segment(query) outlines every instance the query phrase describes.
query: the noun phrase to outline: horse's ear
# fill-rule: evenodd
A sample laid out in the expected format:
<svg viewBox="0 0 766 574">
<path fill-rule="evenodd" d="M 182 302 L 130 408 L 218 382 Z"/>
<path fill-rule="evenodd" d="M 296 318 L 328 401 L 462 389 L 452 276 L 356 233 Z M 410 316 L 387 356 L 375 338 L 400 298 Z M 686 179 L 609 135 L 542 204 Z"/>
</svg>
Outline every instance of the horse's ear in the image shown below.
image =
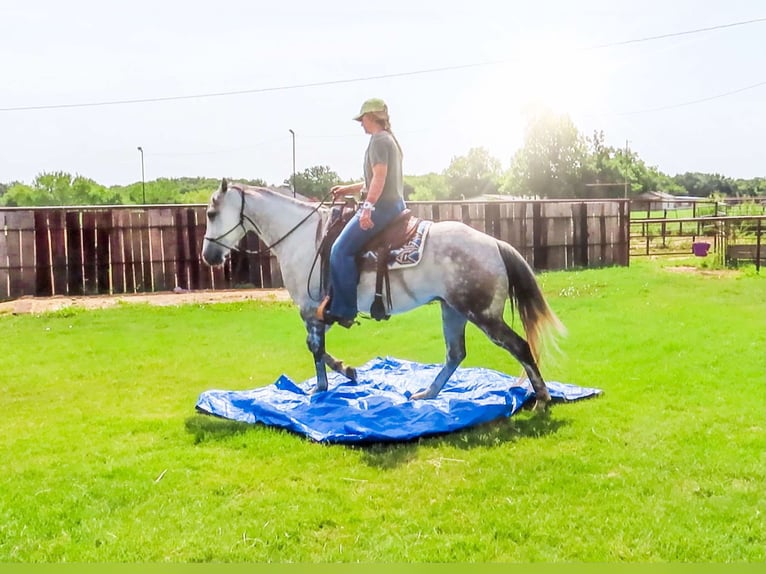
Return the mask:
<svg viewBox="0 0 766 574">
<path fill-rule="evenodd" d="M 223 178 L 221 182 L 221 192 L 225 193 L 227 191 L 228 185 L 226 178 Z"/>
</svg>

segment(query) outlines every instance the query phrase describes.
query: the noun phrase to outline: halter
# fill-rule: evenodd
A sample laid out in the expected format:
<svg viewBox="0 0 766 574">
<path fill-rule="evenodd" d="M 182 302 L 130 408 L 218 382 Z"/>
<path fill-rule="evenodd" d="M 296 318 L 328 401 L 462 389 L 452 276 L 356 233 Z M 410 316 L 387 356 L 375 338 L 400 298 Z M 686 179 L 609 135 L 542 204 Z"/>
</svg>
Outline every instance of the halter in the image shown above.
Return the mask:
<svg viewBox="0 0 766 574">
<path fill-rule="evenodd" d="M 247 233 L 248 229 L 245 225 L 245 220 L 249 223 L 257 234 L 261 235 L 260 230 L 254 221 L 245 212 L 245 192 L 243 188 L 231 184 L 228 189 L 235 189 L 240 192 L 241 201 L 239 221 L 231 229 L 215 238 L 206 236 L 203 238 L 209 242 L 237 252 L 253 255 L 258 255 L 268 253 L 274 247 L 286 239 L 313 215 L 318 211 L 331 192 L 321 198 L 319 203 L 315 208 L 284 235 L 276 241 L 264 249 L 251 250 L 228 245 L 220 240 L 222 240 L 240 227 Z"/>
</svg>

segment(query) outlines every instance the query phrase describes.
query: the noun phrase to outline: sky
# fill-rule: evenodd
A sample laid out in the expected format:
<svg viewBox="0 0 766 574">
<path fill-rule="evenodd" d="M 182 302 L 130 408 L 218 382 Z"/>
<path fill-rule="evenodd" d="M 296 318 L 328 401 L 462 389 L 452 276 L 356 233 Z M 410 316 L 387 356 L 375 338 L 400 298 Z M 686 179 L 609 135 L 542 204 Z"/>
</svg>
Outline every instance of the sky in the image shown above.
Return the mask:
<svg viewBox="0 0 766 574">
<path fill-rule="evenodd" d="M 63 171 L 84 176 L 108 186 L 140 182 L 142 161 L 147 181 L 162 177 L 260 178 L 275 186 L 290 178 L 294 154 L 296 171 L 325 164 L 345 179 L 360 179 L 367 136 L 353 119 L 365 99 L 378 96 L 388 102 L 393 129 L 404 150 L 404 173 L 414 175 L 444 171 L 454 157 L 466 155 L 471 148 L 484 147 L 506 167 L 523 144 L 529 110 L 541 105 L 569 116 L 583 136 L 603 130 L 608 145 L 629 148 L 648 164 L 670 175 L 695 171 L 741 178 L 766 177 L 766 3 L 762 0 L 531 0 L 387 0 L 376 3 L 340 0 L 136 0 L 117 2 L 98 0 L 3 0 L 0 6 L 0 182 L 31 182 L 41 172 Z"/>
</svg>

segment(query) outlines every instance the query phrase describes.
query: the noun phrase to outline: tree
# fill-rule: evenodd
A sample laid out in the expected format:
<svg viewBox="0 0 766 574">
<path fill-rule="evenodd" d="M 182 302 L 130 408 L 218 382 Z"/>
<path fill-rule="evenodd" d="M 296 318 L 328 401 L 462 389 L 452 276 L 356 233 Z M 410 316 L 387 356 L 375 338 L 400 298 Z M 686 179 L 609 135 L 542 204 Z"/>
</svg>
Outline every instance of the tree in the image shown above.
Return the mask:
<svg viewBox="0 0 766 574">
<path fill-rule="evenodd" d="M 502 172 L 500 161 L 490 155 L 486 148 L 470 148 L 466 156 L 459 156 L 453 157 L 449 166 L 444 172 L 449 190 L 449 198 L 456 199 L 475 197 L 480 195 L 497 193 Z"/>
<path fill-rule="evenodd" d="M 112 193 L 105 187 L 88 178 L 81 176 L 73 176 L 68 173 L 59 171 L 38 174 L 30 186 L 19 183 L 12 184 L 2 199 L 2 204 L 12 206 L 87 205 L 113 203 Z"/>
<path fill-rule="evenodd" d="M 736 179 L 733 183 L 735 194 L 739 196 L 763 196 L 766 192 L 766 178 L 761 177 L 748 180 L 742 179 Z"/>
<path fill-rule="evenodd" d="M 605 198 L 624 197 L 627 188 L 633 186 L 626 186 L 626 178 L 631 161 L 631 156 L 626 156 L 623 150 L 618 150 L 605 143 L 605 136 L 603 131 L 594 131 L 593 135 L 585 138 L 587 149 L 586 160 L 582 170 L 583 187 L 581 191 L 582 197 L 591 198 Z"/>
<path fill-rule="evenodd" d="M 33 182 L 33 187 L 42 193 L 40 197 L 46 198 L 44 205 L 73 205 L 74 203 L 72 188 L 73 177 L 68 173 L 59 171 L 59 172 L 42 173 L 37 176 Z"/>
<path fill-rule="evenodd" d="M 443 174 L 432 173 L 423 175 L 413 176 L 404 176 L 404 180 L 405 188 L 410 186 L 411 191 L 406 199 L 417 201 L 444 200 L 449 198 L 449 188 L 446 178 Z"/>
<path fill-rule="evenodd" d="M 295 174 L 294 191 L 306 197 L 320 198 L 325 196 L 333 186 L 340 184 L 342 181 L 338 174 L 331 170 L 329 166 L 314 166 Z M 290 186 L 292 181 L 292 177 L 284 180 L 285 185 Z"/>
<path fill-rule="evenodd" d="M 8 190 L 0 200 L 4 206 L 14 207 L 45 205 L 45 198 L 40 191 L 29 185 L 17 182 L 10 185 Z"/>
<path fill-rule="evenodd" d="M 685 189 L 679 185 L 669 176 L 663 173 L 655 166 L 647 166 L 644 161 L 640 159 L 636 156 L 632 163 L 633 168 L 630 173 L 632 178 L 631 189 L 633 194 L 639 194 L 644 192 L 657 190 L 676 195 L 685 195 Z"/>
<path fill-rule="evenodd" d="M 586 143 L 568 116 L 555 114 L 549 110 L 538 110 L 531 118 L 526 128 L 524 145 L 512 158 L 510 169 L 507 173 L 501 187 L 501 192 L 543 197 L 558 198 L 577 197 L 584 189 L 582 176 L 587 156 Z"/>
<path fill-rule="evenodd" d="M 689 195 L 701 197 L 709 197 L 714 194 L 719 194 L 723 196 L 733 196 L 740 195 L 743 189 L 742 185 L 731 179 L 718 174 L 710 174 L 694 172 L 687 172 L 683 174 L 677 175 L 673 178 L 676 183 L 685 188 Z M 753 183 L 752 191 L 757 192 L 757 180 L 751 180 Z"/>
</svg>

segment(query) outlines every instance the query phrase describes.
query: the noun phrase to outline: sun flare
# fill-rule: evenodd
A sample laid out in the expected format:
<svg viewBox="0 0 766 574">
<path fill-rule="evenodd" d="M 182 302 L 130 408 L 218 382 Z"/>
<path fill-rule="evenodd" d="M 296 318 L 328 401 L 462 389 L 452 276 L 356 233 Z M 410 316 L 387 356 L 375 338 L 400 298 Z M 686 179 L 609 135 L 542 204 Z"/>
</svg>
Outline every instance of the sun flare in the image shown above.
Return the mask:
<svg viewBox="0 0 766 574">
<path fill-rule="evenodd" d="M 593 52 L 573 49 L 570 45 L 549 45 L 543 46 L 529 46 L 516 65 L 517 88 L 522 105 L 548 108 L 556 113 L 573 116 L 587 113 L 598 105 L 599 95 L 602 90 L 602 69 Z"/>
<path fill-rule="evenodd" d="M 506 60 L 488 65 L 476 71 L 471 79 L 457 86 L 452 95 L 451 124 L 466 147 L 485 147 L 495 156 L 507 161 L 523 143 L 525 130 L 531 115 L 546 111 L 569 116 L 574 123 L 586 125 L 603 110 L 608 101 L 608 89 L 609 63 L 601 51 L 583 49 L 564 39 L 547 37 L 524 41 L 518 38 L 513 47 L 507 46 L 501 51 L 514 55 Z"/>
</svg>

